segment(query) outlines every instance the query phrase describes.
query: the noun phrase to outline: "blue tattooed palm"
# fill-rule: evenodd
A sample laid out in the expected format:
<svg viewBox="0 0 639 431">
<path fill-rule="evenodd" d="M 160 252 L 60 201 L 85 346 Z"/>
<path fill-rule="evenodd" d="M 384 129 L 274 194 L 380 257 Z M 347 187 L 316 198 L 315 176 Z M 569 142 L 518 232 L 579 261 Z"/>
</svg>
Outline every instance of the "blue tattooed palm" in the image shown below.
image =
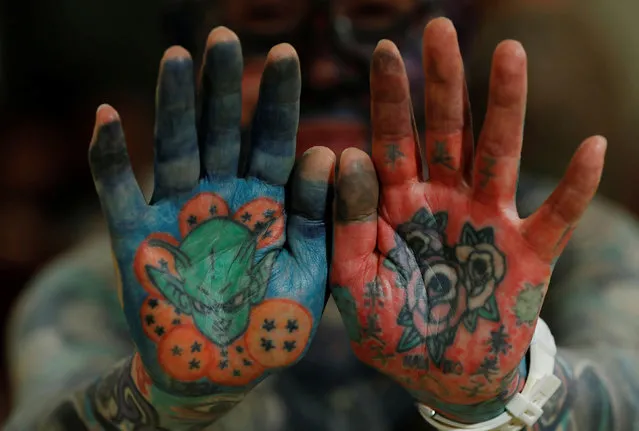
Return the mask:
<svg viewBox="0 0 639 431">
<path fill-rule="evenodd" d="M 200 122 L 197 128 L 192 62 L 185 50 L 173 48 L 166 52 L 158 81 L 155 150 L 155 183 L 153 196 L 147 204 L 133 175 L 119 118 L 110 107 L 101 107 L 89 156 L 94 179 L 110 231 L 122 305 L 146 375 L 160 389 L 179 395 L 203 395 L 239 391 L 252 386 L 273 371 L 291 365 L 303 356 L 317 327 L 325 301 L 326 269 L 326 231 L 324 216 L 328 180 L 332 167 L 332 154 L 325 149 L 310 150 L 300 160 L 291 178 L 290 201 L 285 203 L 285 187 L 293 170 L 299 109 L 300 77 L 298 58 L 290 46 L 275 47 L 266 63 L 246 160 L 240 160 L 240 140 L 242 56 L 238 40 L 215 43 L 207 52 L 202 77 Z"/>
</svg>

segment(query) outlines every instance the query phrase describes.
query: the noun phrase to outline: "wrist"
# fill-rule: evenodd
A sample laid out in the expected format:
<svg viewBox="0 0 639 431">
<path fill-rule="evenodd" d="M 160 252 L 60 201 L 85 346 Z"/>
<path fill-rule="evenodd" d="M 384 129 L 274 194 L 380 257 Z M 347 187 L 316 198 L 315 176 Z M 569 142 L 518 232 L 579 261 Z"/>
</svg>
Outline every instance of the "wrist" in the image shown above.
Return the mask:
<svg viewBox="0 0 639 431">
<path fill-rule="evenodd" d="M 245 391 L 223 392 L 207 395 L 192 395 L 171 392 L 153 382 L 146 370 L 137 352 L 130 361 L 130 370 L 131 378 L 140 394 L 158 414 L 160 422 L 164 428 L 179 430 L 184 426 L 191 430 L 194 424 L 208 425 L 213 423 L 229 411 L 244 398 Z"/>
<path fill-rule="evenodd" d="M 496 397 L 502 402 L 503 408 L 502 413 L 494 416 L 497 410 L 493 408 L 499 405 L 491 401 L 478 404 L 465 406 L 461 409 L 457 406 L 446 406 L 418 404 L 419 411 L 427 422 L 439 430 L 455 431 L 462 430 L 491 431 L 511 431 L 520 430 L 527 426 L 533 426 L 539 419 L 543 413 L 543 407 L 560 386 L 560 381 L 554 374 L 554 367 L 556 352 L 556 347 L 551 333 L 546 324 L 540 318 L 530 348 L 528 363 L 531 368 L 519 367 L 528 372 L 526 381 L 521 392 L 518 387 L 511 397 Z M 482 421 L 479 417 L 492 410 L 493 417 L 484 417 Z M 516 370 L 522 381 L 524 373 Z"/>
</svg>

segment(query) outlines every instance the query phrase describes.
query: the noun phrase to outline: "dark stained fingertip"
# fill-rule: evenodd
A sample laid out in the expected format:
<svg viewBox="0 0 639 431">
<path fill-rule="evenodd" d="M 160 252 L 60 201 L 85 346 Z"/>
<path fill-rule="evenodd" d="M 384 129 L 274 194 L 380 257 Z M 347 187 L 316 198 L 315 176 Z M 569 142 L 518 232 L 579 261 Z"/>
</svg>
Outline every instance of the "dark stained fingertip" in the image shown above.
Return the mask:
<svg viewBox="0 0 639 431">
<path fill-rule="evenodd" d="M 139 187 L 131 167 L 121 121 L 116 111 L 108 105 L 103 105 L 98 108 L 96 115 L 96 126 L 88 154 L 89 163 L 96 190 L 100 199 L 104 215 L 109 225 L 112 235 L 119 236 L 126 235 L 126 231 L 137 223 L 139 211 L 147 204 Z"/>
<path fill-rule="evenodd" d="M 190 191 L 198 182 L 200 171 L 200 165 L 196 125 L 195 106 L 195 92 L 193 70 L 193 61 L 189 53 L 183 48 L 179 46 L 173 46 L 165 51 L 161 64 L 156 94 L 155 159 L 155 182 L 153 195 L 151 200 L 152 204 L 173 195 Z"/>
<path fill-rule="evenodd" d="M 369 156 L 361 150 L 351 148 L 342 152 L 335 193 L 336 197 L 335 216 L 337 222 L 367 221 L 376 216 L 379 194 L 379 189 L 375 169 Z"/>
<path fill-rule="evenodd" d="M 106 105 L 97 111 L 96 126 L 89 151 L 89 162 L 93 176 L 96 180 L 104 183 L 119 178 L 120 173 L 128 172 L 130 168 L 129 158 L 124 135 L 119 117 L 114 109 Z"/>
<path fill-rule="evenodd" d="M 193 63 L 190 56 L 185 56 L 182 48 L 176 47 L 176 56 L 165 56 L 162 63 L 157 94 L 156 133 L 156 139 L 158 143 L 156 147 L 156 161 L 160 163 L 178 158 L 182 158 L 190 154 L 197 160 L 197 138 L 195 126 L 195 96 L 193 70 Z"/>
<path fill-rule="evenodd" d="M 395 44 L 387 40 L 381 40 L 379 43 L 373 53 L 372 62 L 372 71 L 387 74 L 394 74 L 403 72 L 404 68 L 402 64 L 402 60 L 401 55 Z"/>
<path fill-rule="evenodd" d="M 112 122 L 121 120 L 117 111 L 113 107 L 107 104 L 102 104 L 97 108 L 96 115 L 96 121 L 95 125 L 96 127 L 94 131 L 97 132 L 99 126 Z"/>
<path fill-rule="evenodd" d="M 238 168 L 240 153 L 240 126 L 242 114 L 242 79 L 244 66 L 241 46 L 238 37 L 231 31 L 224 27 L 219 27 L 210 32 L 201 75 L 201 101 L 202 105 L 200 145 L 202 149 L 202 158 L 205 169 L 210 175 L 234 176 L 238 175 Z"/>
<path fill-rule="evenodd" d="M 298 101 L 301 93 L 301 76 L 299 59 L 295 51 L 291 45 L 287 44 L 280 44 L 271 49 L 267 58 L 264 72 L 262 78 L 262 85 L 260 91 L 260 98 L 264 97 L 273 102 L 282 103 L 289 103 Z"/>
<path fill-rule="evenodd" d="M 207 46 L 204 62 L 204 78 L 211 81 L 211 89 L 214 95 L 221 95 L 232 94 L 241 92 L 241 80 L 243 72 L 243 60 L 241 44 L 235 35 L 235 37 L 219 37 L 213 38 Z"/>
<path fill-rule="evenodd" d="M 402 57 L 397 48 L 392 42 L 383 40 L 378 45 L 373 54 L 371 70 L 371 90 L 373 102 L 392 103 L 397 103 L 406 101 L 409 96 L 408 82 Z"/>
<path fill-rule="evenodd" d="M 298 128 L 301 85 L 301 77 L 299 60 L 292 46 L 285 44 L 280 44 L 270 51 L 261 80 L 259 98 L 251 131 L 251 152 L 248 175 L 256 177 L 272 184 L 281 185 L 285 184 L 289 176 L 294 163 L 297 132 Z"/>
<path fill-rule="evenodd" d="M 323 220 L 333 197 L 333 181 L 335 162 L 335 153 L 326 147 L 313 147 L 305 152 L 303 156 L 298 159 L 294 172 L 291 199 L 292 199 L 291 208 L 293 212 L 311 220 Z"/>
</svg>

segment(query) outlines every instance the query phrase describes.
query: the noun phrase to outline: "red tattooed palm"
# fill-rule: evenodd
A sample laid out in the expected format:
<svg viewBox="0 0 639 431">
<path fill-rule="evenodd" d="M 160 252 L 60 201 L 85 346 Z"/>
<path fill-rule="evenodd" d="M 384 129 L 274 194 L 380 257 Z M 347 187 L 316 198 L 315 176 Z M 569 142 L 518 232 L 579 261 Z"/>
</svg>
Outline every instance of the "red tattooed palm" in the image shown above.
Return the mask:
<svg viewBox="0 0 639 431">
<path fill-rule="evenodd" d="M 335 248 L 331 277 L 332 293 L 345 321 L 354 351 L 361 360 L 399 381 L 422 401 L 454 415 L 463 411 L 463 406 L 484 403 L 504 404 L 523 382 L 518 369 L 529 347 L 548 285 L 554 260 L 560 255 L 576 223 L 598 187 L 606 141 L 593 137 L 579 147 L 561 184 L 536 213 L 527 219 L 520 219 L 514 204 L 522 139 L 526 91 L 526 57 L 518 42 L 504 42 L 495 51 L 487 116 L 474 158 L 462 62 L 454 29 L 448 20 L 433 20 L 424 33 L 427 127 L 423 154 L 416 145 L 405 69 L 396 47 L 388 41 L 381 42 L 375 51 L 371 74 L 373 134 L 373 160 L 358 150 L 347 150 L 342 156 L 336 190 Z"/>
</svg>

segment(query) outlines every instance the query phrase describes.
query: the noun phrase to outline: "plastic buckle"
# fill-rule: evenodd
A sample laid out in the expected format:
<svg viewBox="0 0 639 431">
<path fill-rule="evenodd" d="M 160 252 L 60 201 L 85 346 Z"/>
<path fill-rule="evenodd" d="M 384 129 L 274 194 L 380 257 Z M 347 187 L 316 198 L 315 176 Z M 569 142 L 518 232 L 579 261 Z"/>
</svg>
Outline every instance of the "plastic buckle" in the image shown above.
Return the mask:
<svg viewBox="0 0 639 431">
<path fill-rule="evenodd" d="M 556 391 L 560 387 L 561 383 L 560 379 L 553 375 L 547 375 L 535 383 L 529 395 L 525 395 L 521 393 L 516 394 L 509 402 L 506 407 L 507 410 L 514 418 L 528 426 L 533 426 L 539 420 L 543 413 L 543 409 L 541 408 Z"/>
</svg>

